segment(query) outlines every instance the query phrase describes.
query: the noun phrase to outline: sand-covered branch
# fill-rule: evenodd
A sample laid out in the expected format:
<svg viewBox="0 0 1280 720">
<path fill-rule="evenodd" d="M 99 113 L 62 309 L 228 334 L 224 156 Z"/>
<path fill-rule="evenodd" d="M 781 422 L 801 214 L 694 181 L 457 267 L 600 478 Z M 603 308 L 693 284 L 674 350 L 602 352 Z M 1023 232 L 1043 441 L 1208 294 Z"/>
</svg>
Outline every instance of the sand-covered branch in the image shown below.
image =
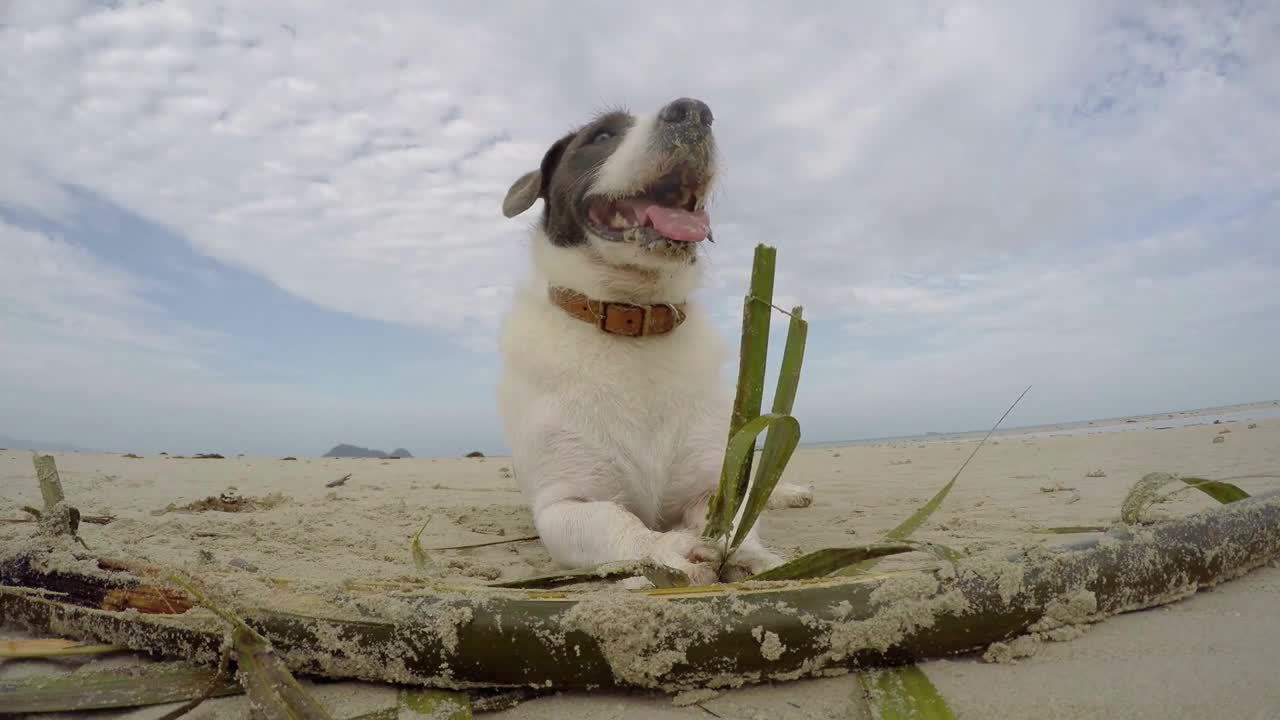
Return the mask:
<svg viewBox="0 0 1280 720">
<path fill-rule="evenodd" d="M 1172 602 L 1205 586 L 1229 580 L 1280 555 L 1280 493 L 1273 492 L 1147 527 L 1137 527 L 1057 550 L 1041 548 L 1005 559 L 973 558 L 935 571 L 905 573 L 868 581 L 842 578 L 809 583 L 769 584 L 710 592 L 648 592 L 538 593 L 492 589 L 419 590 L 364 599 L 362 613 L 335 604 L 322 614 L 309 605 L 306 614 L 268 608 L 239 608 L 245 620 L 271 640 L 293 672 L 449 687 L 529 685 L 575 688 L 622 685 L 668 688 L 733 685 L 767 679 L 812 676 L 838 669 L 926 659 L 975 650 L 1029 630 L 1094 620 L 1112 614 Z M 44 558 L 29 554 L 0 558 L 0 615 L 44 632 L 124 645 L 170 657 L 216 663 L 223 628 L 199 608 L 175 614 L 105 611 L 92 604 L 106 593 L 78 592 L 82 607 L 25 589 L 39 586 Z M 154 586 L 155 579 L 99 570 L 81 574 L 80 584 Z M 66 571 L 57 578 L 66 587 Z"/>
</svg>

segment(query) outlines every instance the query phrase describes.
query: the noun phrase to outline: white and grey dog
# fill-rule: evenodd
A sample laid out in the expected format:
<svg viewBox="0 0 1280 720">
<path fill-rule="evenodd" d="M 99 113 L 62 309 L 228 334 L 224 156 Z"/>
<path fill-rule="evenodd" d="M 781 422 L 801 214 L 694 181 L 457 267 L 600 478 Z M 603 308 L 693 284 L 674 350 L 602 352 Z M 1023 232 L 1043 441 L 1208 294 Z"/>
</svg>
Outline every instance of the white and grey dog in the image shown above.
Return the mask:
<svg viewBox="0 0 1280 720">
<path fill-rule="evenodd" d="M 717 485 L 727 438 L 732 392 L 721 376 L 727 348 L 701 308 L 688 298 L 700 281 L 699 244 L 712 236 L 705 203 L 716 179 L 717 155 L 710 108 L 701 101 L 682 97 L 643 117 L 620 111 L 604 113 L 553 143 L 537 168 L 516 179 L 503 202 L 504 216 L 514 217 L 544 199 L 543 215 L 532 229 L 533 278 L 517 291 L 502 328 L 503 375 L 499 387 L 499 402 L 517 478 L 531 506 L 537 531 L 554 560 L 567 567 L 584 567 L 611 561 L 651 559 L 687 572 L 696 583 L 714 582 L 720 550 L 701 538 L 709 497 Z M 730 573 L 740 578 L 776 566 L 781 560 L 752 532 L 731 559 Z M 769 505 L 802 507 L 811 503 L 810 490 L 780 482 Z"/>
</svg>

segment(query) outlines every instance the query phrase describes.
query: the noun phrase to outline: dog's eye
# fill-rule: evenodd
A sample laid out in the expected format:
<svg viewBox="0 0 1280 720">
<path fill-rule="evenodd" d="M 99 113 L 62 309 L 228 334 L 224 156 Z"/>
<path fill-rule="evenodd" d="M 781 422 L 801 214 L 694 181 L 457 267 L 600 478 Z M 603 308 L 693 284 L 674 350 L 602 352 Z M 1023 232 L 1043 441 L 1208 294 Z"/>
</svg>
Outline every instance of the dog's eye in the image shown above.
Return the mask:
<svg viewBox="0 0 1280 720">
<path fill-rule="evenodd" d="M 591 143 L 594 144 L 605 142 L 611 139 L 615 136 L 613 132 L 609 130 L 599 130 L 592 138 Z"/>
</svg>

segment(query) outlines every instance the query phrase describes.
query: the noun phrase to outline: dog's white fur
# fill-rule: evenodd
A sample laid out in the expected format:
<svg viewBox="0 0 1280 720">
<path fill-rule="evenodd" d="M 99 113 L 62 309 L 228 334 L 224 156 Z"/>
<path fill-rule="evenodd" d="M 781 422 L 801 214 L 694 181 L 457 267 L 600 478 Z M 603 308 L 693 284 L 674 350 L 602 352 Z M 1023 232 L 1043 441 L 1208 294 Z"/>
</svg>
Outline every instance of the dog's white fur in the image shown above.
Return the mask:
<svg viewBox="0 0 1280 720">
<path fill-rule="evenodd" d="M 593 189 L 596 193 L 610 197 L 623 197 L 643 191 L 645 181 L 654 177 L 657 160 L 649 151 L 649 140 L 657 121 L 656 112 L 637 118 L 616 149 L 601 167 L 593 184 Z M 708 186 L 714 182 L 713 177 L 708 179 Z"/>
<path fill-rule="evenodd" d="M 700 538 L 709 497 L 718 484 L 732 403 L 731 388 L 722 376 L 728 349 L 701 307 L 688 296 L 698 284 L 702 264 L 664 256 L 634 245 L 592 237 L 586 246 L 558 247 L 548 241 L 540 227 L 532 231 L 532 277 L 516 293 L 500 333 L 504 370 L 498 389 L 500 411 L 513 453 L 515 475 L 530 503 L 539 537 L 558 564 L 580 568 L 606 562 L 649 558 L 686 572 L 697 583 L 714 582 L 719 550 Z M 572 317 L 548 300 L 549 286 L 569 287 L 597 299 L 638 303 L 687 302 L 685 323 L 669 334 L 643 338 L 619 338 Z M 638 120 L 595 180 L 597 186 L 622 194 L 634 190 L 629 179 L 642 159 L 651 117 Z M 753 530 L 730 560 L 743 576 L 779 565 L 779 556 L 765 548 Z M 812 497 L 807 489 L 783 483 L 776 490 L 770 507 L 807 505 Z"/>
</svg>

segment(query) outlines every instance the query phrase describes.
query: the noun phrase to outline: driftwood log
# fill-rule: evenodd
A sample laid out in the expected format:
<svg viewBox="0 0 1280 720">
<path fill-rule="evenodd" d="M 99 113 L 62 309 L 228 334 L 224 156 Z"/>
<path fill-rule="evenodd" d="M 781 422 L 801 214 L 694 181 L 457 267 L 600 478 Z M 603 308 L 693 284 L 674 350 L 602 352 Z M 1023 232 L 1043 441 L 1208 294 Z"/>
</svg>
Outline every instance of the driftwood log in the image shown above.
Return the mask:
<svg viewBox="0 0 1280 720">
<path fill-rule="evenodd" d="M 1235 578 L 1280 556 L 1280 491 L 1276 491 L 1155 525 L 1118 529 L 1094 539 L 1054 549 L 1038 548 L 995 559 L 968 559 L 935 570 L 907 572 L 868 579 L 844 578 L 631 592 L 538 592 L 492 588 L 431 588 L 381 593 L 368 605 L 340 602 L 344 591 L 334 588 L 328 612 L 305 614 L 272 607 L 234 608 L 249 624 L 268 638 L 294 673 L 444 687 L 531 686 L 557 688 L 718 686 L 827 674 L 859 667 L 904 663 L 974 651 L 1021 634 L 1174 602 L 1202 588 Z M 0 552 L 0 620 L 58 636 L 117 644 L 163 657 L 216 665 L 226 626 L 158 576 L 82 559 L 75 571 L 42 569 L 61 566 L 39 552 Z M 58 553 L 84 552 L 69 544 Z"/>
</svg>

